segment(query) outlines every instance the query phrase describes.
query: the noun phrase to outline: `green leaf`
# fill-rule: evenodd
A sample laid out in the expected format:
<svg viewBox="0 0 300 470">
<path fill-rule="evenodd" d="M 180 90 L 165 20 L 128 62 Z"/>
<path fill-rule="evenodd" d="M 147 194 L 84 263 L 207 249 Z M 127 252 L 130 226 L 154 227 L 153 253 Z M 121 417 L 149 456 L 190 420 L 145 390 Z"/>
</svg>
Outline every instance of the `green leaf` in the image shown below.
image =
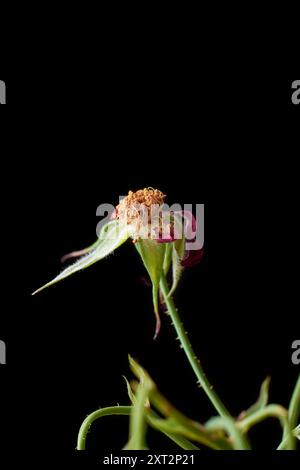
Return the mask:
<svg viewBox="0 0 300 470">
<path fill-rule="evenodd" d="M 166 248 L 166 243 L 159 243 L 154 240 L 142 239 L 135 243 L 135 246 L 141 257 L 145 267 L 147 270 L 151 280 L 152 284 L 152 296 L 154 308 L 156 319 L 155 339 L 160 329 L 160 321 L 158 301 L 159 284 L 163 270 Z"/>
<path fill-rule="evenodd" d="M 260 390 L 259 396 L 257 401 L 247 410 L 241 413 L 240 418 L 238 419 L 243 419 L 253 414 L 262 409 L 267 405 L 269 397 L 270 377 L 267 377 L 262 384 Z"/>
<path fill-rule="evenodd" d="M 130 418 L 129 435 L 129 440 L 124 449 L 129 450 L 141 450 L 146 449 L 146 439 L 145 439 L 147 428 L 147 410 L 149 407 L 148 397 L 153 385 L 152 381 L 149 376 L 144 370 L 133 358 L 129 356 L 129 361 L 131 369 L 139 378 L 136 389 L 134 399 L 130 392 L 132 402 L 134 404 L 132 413 Z M 127 382 L 127 387 L 130 387 Z"/>
<path fill-rule="evenodd" d="M 57 276 L 54 279 L 35 291 L 32 295 L 33 295 L 54 284 L 77 272 L 78 271 L 84 269 L 98 261 L 104 258 L 111 253 L 129 238 L 127 227 L 120 228 L 119 223 L 115 220 L 105 225 L 102 229 L 98 241 L 93 245 L 91 247 L 87 254 L 65 269 Z"/>
<path fill-rule="evenodd" d="M 149 402 L 146 402 L 145 409 L 146 418 L 149 425 L 154 429 L 165 434 L 168 438 L 172 440 L 180 447 L 186 450 L 199 450 L 199 447 L 198 447 L 184 437 L 160 429 L 157 425 L 160 421 L 160 416 L 148 406 Z M 147 380 L 149 389 L 151 389 L 154 385 L 151 381 L 151 379 L 139 365 L 129 356 L 129 361 L 132 369 L 137 376 L 143 381 Z M 133 406 L 136 406 L 137 402 L 136 396 L 133 391 L 133 386 L 136 391 L 138 387 L 136 382 L 129 383 L 125 376 L 124 378 L 126 383 L 128 395 Z M 134 439 L 130 438 L 126 446 L 126 449 L 130 448 L 134 443 Z"/>
<path fill-rule="evenodd" d="M 146 414 L 148 424 L 154 429 L 159 432 L 163 433 L 170 439 L 174 442 L 181 448 L 185 450 L 200 450 L 200 448 L 189 440 L 183 436 L 179 434 L 173 433 L 172 430 L 167 430 L 167 426 L 161 429 L 160 424 L 164 421 L 166 424 L 167 420 L 162 420 L 158 414 L 152 410 L 148 410 L 147 415 Z"/>
<path fill-rule="evenodd" d="M 129 440 L 127 444 L 123 449 L 130 450 L 142 450 L 147 449 L 146 442 L 147 421 L 145 408 L 148 402 L 148 397 L 149 391 L 147 382 L 140 382 L 138 385 L 135 397 L 136 399 L 132 411 L 130 418 L 129 435 Z"/>
<path fill-rule="evenodd" d="M 132 388 L 129 382 L 125 376 L 123 376 L 124 379 L 126 384 L 127 390 L 128 395 L 130 400 L 133 406 L 134 405 L 136 404 L 136 399 L 134 394 L 132 390 Z"/>
<path fill-rule="evenodd" d="M 135 376 L 137 377 L 140 382 L 147 382 L 147 387 L 150 388 L 156 387 L 150 376 L 143 367 L 138 364 L 129 354 L 128 357 L 130 368 Z"/>
<path fill-rule="evenodd" d="M 156 429 L 170 436 L 173 440 L 185 438 L 185 439 L 192 440 L 216 450 L 232 449 L 231 445 L 222 429 L 212 431 L 206 428 L 199 423 L 190 419 L 177 410 L 159 391 L 149 374 L 135 361 L 129 355 L 130 368 L 139 381 L 141 386 L 147 390 L 147 397 L 149 400 L 151 408 L 144 406 L 143 411 L 146 415 L 149 424 Z M 159 412 L 159 415 L 154 412 L 153 407 Z M 137 391 L 140 389 L 137 386 Z"/>
</svg>

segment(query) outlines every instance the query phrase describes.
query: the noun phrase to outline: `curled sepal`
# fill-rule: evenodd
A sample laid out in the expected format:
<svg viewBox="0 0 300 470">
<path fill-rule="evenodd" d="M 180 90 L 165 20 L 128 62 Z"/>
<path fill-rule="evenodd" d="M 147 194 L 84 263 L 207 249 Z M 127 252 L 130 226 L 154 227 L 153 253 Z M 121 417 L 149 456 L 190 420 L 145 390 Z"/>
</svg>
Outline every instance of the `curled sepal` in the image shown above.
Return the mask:
<svg viewBox="0 0 300 470">
<path fill-rule="evenodd" d="M 134 244 L 141 257 L 145 267 L 147 270 L 151 280 L 152 284 L 152 296 L 154 309 L 156 320 L 156 325 L 154 338 L 156 338 L 159 332 L 161 323 L 160 318 L 159 312 L 158 299 L 159 285 L 163 270 L 165 255 L 166 245 L 158 243 L 154 240 L 148 239 L 141 239 Z"/>
<path fill-rule="evenodd" d="M 104 258 L 111 253 L 129 238 L 127 227 L 120 227 L 118 221 L 114 220 L 103 226 L 97 242 L 93 245 L 92 245 L 87 253 L 73 264 L 69 266 L 51 281 L 35 291 L 32 295 L 33 295 L 50 286 L 62 280 L 80 270 L 84 269 L 98 261 Z"/>
</svg>

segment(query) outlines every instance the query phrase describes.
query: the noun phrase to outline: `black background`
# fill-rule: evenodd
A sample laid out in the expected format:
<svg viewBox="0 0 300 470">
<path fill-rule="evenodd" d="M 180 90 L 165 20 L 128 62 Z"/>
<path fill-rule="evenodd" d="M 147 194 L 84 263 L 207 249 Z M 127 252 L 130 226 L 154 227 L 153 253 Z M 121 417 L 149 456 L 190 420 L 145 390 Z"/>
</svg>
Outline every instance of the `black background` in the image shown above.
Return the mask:
<svg viewBox="0 0 300 470">
<path fill-rule="evenodd" d="M 299 255 L 297 240 L 297 157 L 299 137 L 299 109 L 291 103 L 291 80 L 257 76 L 198 76 L 193 73 L 179 74 L 176 69 L 143 67 L 101 67 L 81 71 L 76 70 L 49 75 L 45 69 L 34 75 L 6 77 L 8 103 L 1 115 L 2 163 L 2 289 L 1 339 L 7 343 L 7 365 L 1 368 L 2 446 L 7 449 L 12 444 L 32 455 L 38 451 L 55 456 L 75 450 L 78 429 L 85 416 L 98 407 L 129 403 L 123 375 L 130 377 L 127 358 L 129 352 L 148 370 L 165 395 L 185 413 L 202 422 L 215 413 L 202 391 L 197 388 L 194 377 L 176 340 L 167 316 L 163 316 L 161 335 L 153 342 L 154 321 L 150 291 L 142 282 L 144 271 L 136 252 L 129 242 L 106 260 L 34 297 L 29 294 L 61 270 L 60 257 L 68 252 L 88 245 L 95 240 L 96 207 L 103 202 L 114 203 L 129 190 L 150 186 L 157 187 L 167 194 L 167 203 L 205 203 L 205 254 L 202 264 L 186 270 L 175 298 L 191 340 L 211 381 L 232 413 L 237 415 L 256 400 L 260 385 L 267 375 L 271 375 L 271 401 L 287 405 L 300 368 L 291 363 L 291 344 L 299 335 L 296 274 Z M 126 417 L 111 417 L 96 423 L 88 437 L 88 449 L 93 450 L 118 449 L 126 443 L 128 422 Z M 281 436 L 276 421 L 263 424 L 251 435 L 252 445 L 261 450 L 274 448 Z M 173 450 L 173 444 L 150 432 L 149 443 L 153 449 Z"/>
</svg>

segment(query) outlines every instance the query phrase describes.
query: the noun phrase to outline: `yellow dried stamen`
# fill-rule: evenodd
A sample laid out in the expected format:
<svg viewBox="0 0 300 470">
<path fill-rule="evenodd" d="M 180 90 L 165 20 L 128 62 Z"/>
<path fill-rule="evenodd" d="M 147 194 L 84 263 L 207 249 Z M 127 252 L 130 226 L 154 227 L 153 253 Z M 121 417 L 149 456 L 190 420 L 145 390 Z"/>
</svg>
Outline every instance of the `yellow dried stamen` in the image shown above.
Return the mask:
<svg viewBox="0 0 300 470">
<path fill-rule="evenodd" d="M 154 189 L 149 187 L 135 192 L 129 191 L 128 195 L 123 199 L 117 207 L 118 215 L 120 211 L 129 210 L 133 206 L 138 205 L 136 204 L 141 204 L 147 207 L 151 207 L 153 205 L 162 205 L 164 201 L 165 196 L 160 190 Z"/>
</svg>

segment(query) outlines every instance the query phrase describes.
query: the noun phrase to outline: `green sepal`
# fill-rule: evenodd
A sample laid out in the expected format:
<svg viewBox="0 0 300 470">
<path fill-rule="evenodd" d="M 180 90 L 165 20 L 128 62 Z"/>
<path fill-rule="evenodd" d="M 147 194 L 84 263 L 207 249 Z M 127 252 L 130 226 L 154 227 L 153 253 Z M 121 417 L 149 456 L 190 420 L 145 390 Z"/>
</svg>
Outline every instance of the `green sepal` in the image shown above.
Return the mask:
<svg viewBox="0 0 300 470">
<path fill-rule="evenodd" d="M 178 285 L 183 269 L 181 262 L 184 256 L 185 248 L 185 240 L 184 238 L 176 240 L 172 244 L 172 285 L 168 296 L 172 296 L 175 291 Z"/>
<path fill-rule="evenodd" d="M 150 277 L 152 284 L 152 295 L 155 317 L 156 315 L 156 326 L 154 338 L 156 338 L 159 332 L 160 328 L 160 321 L 158 300 L 159 286 L 160 281 L 163 271 L 165 257 L 166 247 L 166 243 L 158 243 L 157 241 L 149 239 L 141 239 L 134 244 L 141 257 L 145 267 Z"/>
<path fill-rule="evenodd" d="M 265 408 L 268 403 L 269 395 L 270 379 L 271 381 L 270 377 L 267 377 L 262 384 L 260 390 L 259 396 L 257 400 L 250 408 L 245 411 L 241 413 L 241 415 L 240 419 L 243 419 L 250 416 L 251 415 L 264 408 Z"/>
<path fill-rule="evenodd" d="M 88 249 L 86 254 L 76 261 L 76 262 L 69 266 L 51 281 L 35 291 L 32 295 L 33 295 L 54 284 L 77 272 L 90 266 L 96 262 L 106 257 L 126 241 L 129 237 L 127 227 L 120 227 L 118 221 L 114 220 L 107 223 L 101 230 L 98 241 Z"/>
<path fill-rule="evenodd" d="M 170 291 L 168 296 L 172 296 L 177 288 L 181 275 L 183 271 L 182 260 L 184 258 L 185 250 L 185 244 L 184 227 L 183 223 L 182 218 L 179 214 L 174 214 L 174 220 L 173 218 L 174 228 L 174 232 L 177 239 L 170 244 L 172 248 L 172 261 L 171 259 L 172 267 L 172 283 Z"/>
<path fill-rule="evenodd" d="M 173 243 L 165 243 L 166 247 L 165 252 L 165 256 L 163 266 L 163 272 L 166 277 L 170 269 L 172 261 L 173 245 Z"/>
</svg>

